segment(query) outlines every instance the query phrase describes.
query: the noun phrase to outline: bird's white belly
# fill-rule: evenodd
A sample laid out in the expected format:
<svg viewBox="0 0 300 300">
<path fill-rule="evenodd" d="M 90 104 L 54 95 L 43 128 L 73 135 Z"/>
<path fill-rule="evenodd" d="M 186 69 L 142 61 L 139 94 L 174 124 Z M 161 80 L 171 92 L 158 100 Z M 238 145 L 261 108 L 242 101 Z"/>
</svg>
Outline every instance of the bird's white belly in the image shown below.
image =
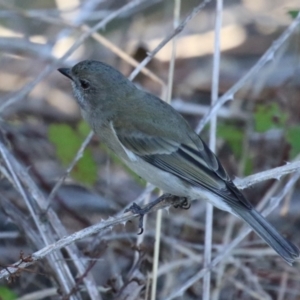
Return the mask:
<svg viewBox="0 0 300 300">
<path fill-rule="evenodd" d="M 191 185 L 170 173 L 163 171 L 137 157 L 136 161 L 125 161 L 129 168 L 130 168 L 136 173 L 144 179 L 149 182 L 163 190 L 164 192 L 172 194 L 178 196 L 182 196 L 190 198 L 192 200 L 198 199 L 202 201 L 207 201 L 222 210 L 233 212 L 230 208 L 225 202 L 224 200 L 213 193 L 199 186 L 191 186 Z"/>
<path fill-rule="evenodd" d="M 164 192 L 173 194 L 179 196 L 188 196 L 188 192 L 189 188 L 187 184 L 180 179 L 173 175 L 164 171 L 163 171 L 156 167 L 146 162 L 139 158 L 137 158 L 136 161 L 125 161 L 129 168 L 130 168 L 141 177 L 150 183 L 163 190 Z"/>
</svg>

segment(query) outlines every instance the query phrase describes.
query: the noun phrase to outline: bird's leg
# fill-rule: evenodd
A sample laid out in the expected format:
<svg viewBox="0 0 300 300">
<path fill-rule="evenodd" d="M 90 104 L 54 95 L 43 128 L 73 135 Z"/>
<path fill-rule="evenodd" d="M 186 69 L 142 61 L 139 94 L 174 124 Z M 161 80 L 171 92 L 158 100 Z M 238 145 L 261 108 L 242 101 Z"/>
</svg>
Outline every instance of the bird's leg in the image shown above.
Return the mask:
<svg viewBox="0 0 300 300">
<path fill-rule="evenodd" d="M 175 208 L 181 208 L 186 209 L 190 208 L 190 201 L 188 198 L 184 197 L 177 196 L 170 194 L 163 194 L 163 195 L 159 197 L 155 200 L 150 203 L 143 208 L 142 208 L 138 205 L 135 203 L 131 204 L 133 205 L 124 211 L 127 212 L 131 212 L 134 214 L 138 214 L 139 216 L 139 226 L 140 232 L 137 234 L 142 234 L 144 230 L 143 227 L 144 216 L 149 212 L 150 212 L 152 208 L 160 203 L 166 201 L 166 199 L 168 203 L 172 203 Z"/>
</svg>

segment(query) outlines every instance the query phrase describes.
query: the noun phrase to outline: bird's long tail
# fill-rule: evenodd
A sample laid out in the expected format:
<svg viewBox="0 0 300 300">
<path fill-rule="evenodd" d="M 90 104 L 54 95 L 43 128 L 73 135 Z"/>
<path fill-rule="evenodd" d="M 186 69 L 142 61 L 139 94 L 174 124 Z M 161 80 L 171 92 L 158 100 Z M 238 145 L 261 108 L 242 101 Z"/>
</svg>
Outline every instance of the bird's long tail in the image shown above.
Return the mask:
<svg viewBox="0 0 300 300">
<path fill-rule="evenodd" d="M 290 265 L 291 265 L 298 256 L 299 258 L 299 250 L 294 244 L 290 242 L 281 235 L 262 215 L 253 208 L 249 210 L 241 209 L 237 208 L 239 209 L 235 209 L 235 213 L 238 215 L 251 226 L 256 233 L 269 245 Z"/>
</svg>

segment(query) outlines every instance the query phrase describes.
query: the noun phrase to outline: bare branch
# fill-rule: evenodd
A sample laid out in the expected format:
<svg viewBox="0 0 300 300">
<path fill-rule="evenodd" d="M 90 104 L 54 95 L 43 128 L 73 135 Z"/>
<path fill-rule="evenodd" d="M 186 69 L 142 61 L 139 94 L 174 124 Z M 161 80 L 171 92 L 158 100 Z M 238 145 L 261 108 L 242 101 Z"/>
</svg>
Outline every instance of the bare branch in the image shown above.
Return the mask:
<svg viewBox="0 0 300 300">
<path fill-rule="evenodd" d="M 128 78 L 130 79 L 128 80 L 133 80 L 138 74 L 141 70 L 143 68 L 149 63 L 152 59 L 168 42 L 182 31 L 185 27 L 188 22 L 194 17 L 204 8 L 206 4 L 210 2 L 210 0 L 205 0 L 199 5 L 195 8 L 193 9 L 192 13 L 187 16 L 172 33 L 168 36 L 150 53 L 148 55 L 136 68 L 130 75 Z"/>
<path fill-rule="evenodd" d="M 210 110 L 201 120 L 196 128 L 196 132 L 201 132 L 207 123 L 213 115 L 215 115 L 220 108 L 225 103 L 230 100 L 233 100 L 235 93 L 243 87 L 247 80 L 256 75 L 261 69 L 264 65 L 273 59 L 276 53 L 280 48 L 290 37 L 294 33 L 298 27 L 300 23 L 300 12 L 297 17 L 291 24 L 282 34 L 276 41 L 274 41 L 272 45 L 258 61 L 240 80 L 221 97 L 218 100 Z"/>
</svg>

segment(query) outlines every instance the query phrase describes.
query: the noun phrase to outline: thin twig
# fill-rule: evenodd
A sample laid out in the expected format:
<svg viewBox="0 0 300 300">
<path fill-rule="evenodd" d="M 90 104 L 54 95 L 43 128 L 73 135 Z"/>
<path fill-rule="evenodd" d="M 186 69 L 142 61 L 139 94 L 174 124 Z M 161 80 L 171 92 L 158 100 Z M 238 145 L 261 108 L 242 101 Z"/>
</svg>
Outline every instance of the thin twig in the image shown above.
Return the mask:
<svg viewBox="0 0 300 300">
<path fill-rule="evenodd" d="M 294 32 L 298 27 L 300 23 L 300 12 L 294 21 L 291 24 L 272 45 L 258 61 L 243 77 L 222 96 L 218 100 L 210 110 L 201 120 L 196 128 L 196 132 L 201 132 L 205 126 L 212 116 L 216 114 L 220 107 L 229 100 L 233 100 L 235 93 L 243 87 L 247 81 L 258 73 L 264 65 L 273 59 L 275 55 L 278 50 Z"/>
<path fill-rule="evenodd" d="M 217 100 L 219 88 L 220 55 L 221 44 L 220 40 L 222 24 L 222 14 L 223 4 L 222 0 L 217 0 L 216 6 L 215 27 L 214 51 L 213 60 L 213 66 L 211 102 L 212 107 Z M 204 268 L 207 268 L 211 262 L 212 250 L 213 221 L 213 205 L 207 202 L 206 207 L 205 237 L 204 262 Z M 210 121 L 210 129 L 209 146 L 212 151 L 216 153 L 216 140 L 217 118 L 216 116 L 213 116 Z M 209 272 L 204 275 L 203 281 L 203 287 L 202 300 L 208 300 L 211 298 L 210 293 L 210 289 L 211 273 Z"/>
<path fill-rule="evenodd" d="M 132 80 L 137 76 L 141 69 L 145 67 L 151 60 L 168 42 L 182 31 L 185 27 L 188 22 L 192 19 L 204 8 L 206 4 L 210 2 L 210 0 L 206 0 L 201 3 L 201 4 L 194 8 L 192 12 L 186 17 L 186 19 L 182 21 L 178 27 L 161 42 L 159 44 L 153 51 L 148 54 L 148 55 L 130 75 L 128 78 L 130 79 L 128 80 Z"/>
<path fill-rule="evenodd" d="M 31 255 L 32 261 L 24 262 L 19 261 L 13 264 L 9 267 L 5 269 L 0 271 L 0 279 L 11 275 L 18 271 L 18 268 L 24 268 L 31 265 L 36 261 L 40 260 L 54 251 L 58 250 L 67 246 L 79 240 L 84 238 L 98 233 L 104 230 L 112 227 L 118 224 L 126 224 L 130 220 L 134 219 L 135 217 L 139 217 L 139 215 L 133 215 L 130 211 L 116 218 L 111 217 L 106 220 L 99 222 L 99 223 L 76 232 L 70 235 L 66 236 L 62 238 L 56 242 L 41 249 L 37 251 Z M 178 200 L 174 202 L 174 199 L 167 199 L 152 207 L 151 212 L 154 212 L 160 209 L 175 205 L 179 205 L 180 201 Z"/>
<path fill-rule="evenodd" d="M 298 170 L 300 170 L 300 160 L 298 160 L 287 164 L 283 166 L 277 167 L 272 169 L 248 176 L 242 179 L 238 178 L 237 177 L 234 181 L 235 185 L 240 189 L 244 189 L 261 182 L 266 180 L 273 179 L 280 180 L 282 176 L 292 173 Z"/>
<path fill-rule="evenodd" d="M 97 31 L 105 27 L 108 23 L 121 14 L 147 0 L 133 0 L 119 9 L 115 11 L 102 20 L 89 30 L 85 32 L 77 38 L 75 42 L 67 51 L 61 58 L 54 62 L 49 66 L 44 69 L 39 75 L 38 77 L 24 87 L 12 97 L 5 102 L 0 106 L 0 114 L 5 109 L 16 102 L 24 98 L 34 87 L 54 70 L 55 70 L 57 66 L 63 63 L 82 43 L 93 34 Z"/>
<path fill-rule="evenodd" d="M 77 241 L 84 238 L 100 232 L 108 228 L 110 228 L 118 224 L 124 224 L 128 221 L 139 216 L 137 215 L 132 215 L 131 213 L 121 214 L 116 218 L 110 218 L 97 224 L 84 229 L 73 234 L 62 238 L 56 242 L 41 249 L 33 254 L 32 253 L 33 262 L 22 263 L 19 267 L 26 267 L 30 265 L 35 261 L 40 260 L 54 251 L 60 249 Z M 214 259 L 208 269 L 201 270 L 202 273 L 198 274 L 200 280 L 204 275 L 207 272 L 221 261 L 223 260 L 226 255 L 240 243 L 245 236 L 251 232 L 251 229 L 245 230 L 234 240 L 224 250 L 222 247 L 223 252 Z M 294 183 L 297 179 L 299 175 L 296 173 L 289 182 L 284 189 L 282 195 L 276 197 L 269 209 L 265 210 L 265 214 L 263 215 L 268 215 L 277 205 L 280 200 L 288 191 L 292 187 Z M 17 270 L 16 266 L 21 263 L 18 261 L 11 266 L 8 270 L 4 270 L 0 271 L 0 279 L 16 272 Z M 175 204 L 175 203 L 167 201 L 167 199 L 151 209 L 151 212 L 155 212 L 159 209 L 167 208 Z M 9 271 L 10 273 L 6 272 Z"/>
<path fill-rule="evenodd" d="M 85 149 L 91 140 L 94 134 L 94 133 L 92 130 L 85 139 L 81 145 L 74 158 L 65 172 L 65 173 L 56 183 L 47 199 L 47 209 L 48 209 L 57 191 L 61 186 L 74 167 L 81 158 L 83 155 Z"/>
<path fill-rule="evenodd" d="M 8 39 L 12 40 L 12 38 L 6 38 L 1 38 L 0 43 L 0 48 L 5 50 L 8 49 L 12 49 L 13 51 L 24 50 L 29 52 L 28 54 L 34 55 L 34 58 L 38 56 L 48 60 L 51 62 L 58 60 L 51 55 L 51 49 L 47 46 L 42 45 L 26 41 L 20 38 L 13 38 L 16 41 L 13 43 L 8 43 Z M 78 21 L 75 24 L 68 21 L 69 20 L 58 19 L 54 17 L 51 17 L 46 14 L 33 12 L 15 7 L 6 3 L 4 3 L 0 0 L 0 4 L 7 6 L 16 13 L 22 16 L 33 19 L 38 20 L 52 24 L 56 26 L 59 25 L 74 29 L 80 30 L 84 32 L 91 32 L 91 27 L 85 24 L 80 25 Z M 138 67 L 139 62 L 120 48 L 115 45 L 110 41 L 98 32 L 91 33 L 92 38 L 101 44 L 115 54 L 134 67 Z M 140 73 L 142 73 L 161 85 L 165 86 L 164 81 L 151 71 L 147 68 L 143 68 Z M 16 42 L 18 43 L 16 48 Z"/>
<path fill-rule="evenodd" d="M 157 291 L 158 268 L 159 263 L 160 245 L 161 234 L 162 214 L 162 210 L 158 210 L 156 214 L 156 222 L 155 235 L 154 254 L 153 258 L 152 275 L 151 298 L 151 300 L 153 300 L 157 299 L 156 295 Z"/>
<path fill-rule="evenodd" d="M 277 300 L 284 300 L 285 298 L 286 290 L 287 288 L 287 284 L 289 275 L 287 271 L 284 271 L 281 277 L 280 288 L 280 292 L 278 294 Z"/>
<path fill-rule="evenodd" d="M 265 296 L 258 293 L 249 288 L 249 287 L 240 281 L 238 281 L 232 277 L 227 278 L 227 280 L 234 284 L 237 288 L 243 290 L 245 293 L 250 295 L 253 299 L 262 300 L 266 300 Z"/>
<path fill-rule="evenodd" d="M 171 294 L 166 300 L 171 300 L 181 295 L 191 286 L 201 279 L 208 272 L 209 272 L 217 265 L 227 256 L 231 253 L 234 248 L 253 230 L 251 228 L 247 228 L 240 233 L 232 242 L 223 249 L 222 249 L 221 253 L 214 258 L 209 267 L 203 269 L 193 276 L 188 280 L 178 289 Z M 266 216 L 277 207 L 279 203 L 288 192 L 292 186 L 296 183 L 300 176 L 300 172 L 296 172 L 286 185 L 282 191 L 277 197 L 273 199 L 273 203 L 268 208 L 264 210 L 263 215 Z"/>
<path fill-rule="evenodd" d="M 13 163 L 12 159 L 5 146 L 0 142 L 0 152 L 3 159 L 14 181 L 16 188 L 22 197 L 33 220 L 40 234 L 43 241 L 46 246 L 54 242 L 53 234 L 47 223 L 41 221 L 41 220 L 38 216 L 39 214 L 36 209 L 31 200 L 20 181 L 20 173 L 15 171 L 15 167 Z M 69 268 L 63 258 L 61 254 L 57 252 L 53 252 L 49 258 L 58 277 L 60 283 L 65 293 L 69 293 L 74 285 L 75 282 Z M 74 300 L 78 298 L 74 296 Z"/>
<path fill-rule="evenodd" d="M 162 220 L 162 210 L 159 210 L 156 215 L 156 221 L 155 240 L 154 255 L 153 259 L 152 278 L 151 296 L 151 300 L 157 299 L 157 289 L 158 269 L 160 249 L 161 230 Z M 172 43 L 172 50 L 170 63 L 169 67 L 168 86 L 167 84 L 166 102 L 170 104 L 172 96 L 172 90 L 174 77 L 174 73 L 176 54 L 177 36 L 174 36 Z M 181 0 L 174 0 L 174 10 L 173 21 L 174 29 L 178 27 L 180 16 L 180 10 Z M 164 92 L 163 90 L 163 94 L 165 94 Z"/>
</svg>

